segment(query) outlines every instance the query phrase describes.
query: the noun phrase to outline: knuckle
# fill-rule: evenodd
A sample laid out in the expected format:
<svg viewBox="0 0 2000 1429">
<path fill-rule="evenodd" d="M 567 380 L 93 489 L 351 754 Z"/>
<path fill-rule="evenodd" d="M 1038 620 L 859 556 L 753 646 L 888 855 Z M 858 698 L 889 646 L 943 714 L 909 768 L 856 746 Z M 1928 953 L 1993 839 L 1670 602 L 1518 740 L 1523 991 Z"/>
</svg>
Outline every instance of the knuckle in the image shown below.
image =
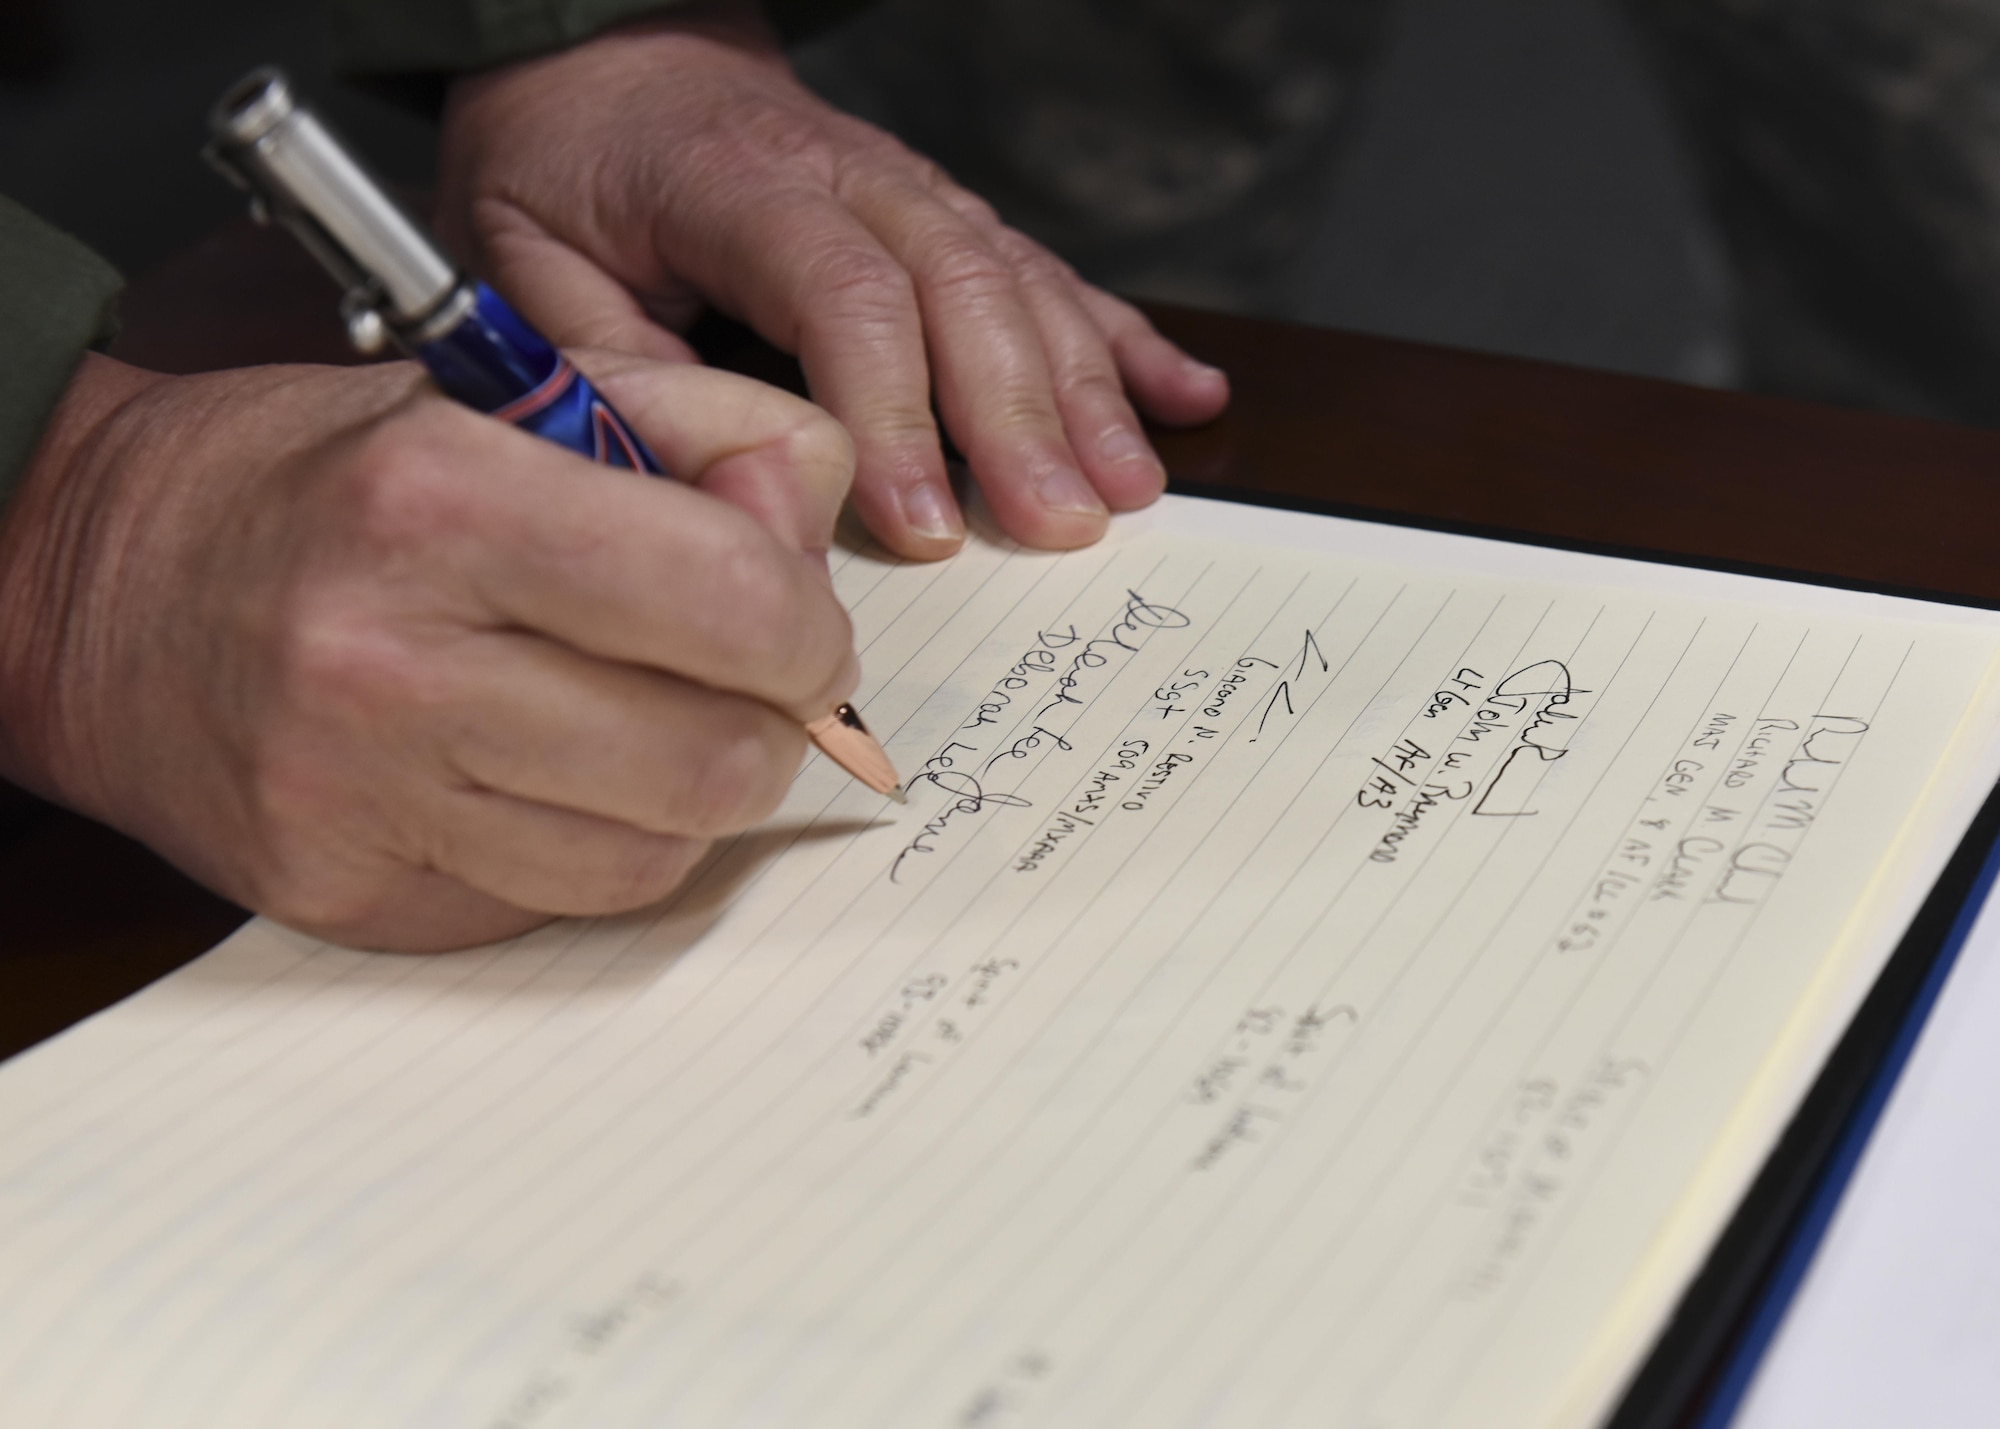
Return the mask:
<svg viewBox="0 0 2000 1429">
<path fill-rule="evenodd" d="M 1086 283 L 1071 271 L 1068 276 L 1073 291 L 1093 322 L 1113 341 L 1147 339 L 1162 341 L 1150 321 L 1135 307 L 1105 290 Z"/>
<path fill-rule="evenodd" d="M 928 192 L 941 197 L 957 186 L 944 167 L 927 155 L 897 143 L 902 152 L 901 163 L 904 176 Z"/>
<path fill-rule="evenodd" d="M 818 296 L 821 306 L 838 309 L 854 308 L 907 310 L 915 307 L 914 287 L 907 271 L 887 254 L 852 242 L 827 245 L 809 257 L 805 265 L 806 290 Z"/>
<path fill-rule="evenodd" d="M 1017 287 L 1017 274 L 1013 266 L 987 246 L 967 238 L 946 240 L 937 247 L 926 266 L 926 281 L 940 296 L 982 302 L 1013 295 Z"/>
<path fill-rule="evenodd" d="M 932 464 L 940 462 L 938 422 L 927 386 L 912 392 L 881 390 L 867 394 L 846 414 L 847 431 L 856 448 L 854 479 L 887 482 L 896 479 L 911 483 L 928 479 Z M 874 474 L 864 475 L 861 468 L 864 461 Z"/>
<path fill-rule="evenodd" d="M 913 149 L 895 135 L 855 116 L 836 113 L 828 133 L 835 140 L 827 173 L 829 188 L 835 197 L 853 207 L 865 192 L 879 191 L 886 183 L 932 190 L 950 179 L 933 160 Z"/>
<path fill-rule="evenodd" d="M 1073 361 L 1059 379 L 1059 387 L 1065 399 L 1092 409 L 1112 407 L 1123 409 L 1126 405 L 1123 386 L 1107 363 L 1084 357 Z"/>
<path fill-rule="evenodd" d="M 1063 424 L 1047 389 L 1024 382 L 1010 382 L 982 398 L 981 419 L 991 432 L 1013 439 L 1059 442 L 1065 440 Z"/>
<path fill-rule="evenodd" d="M 337 871 L 322 854 L 319 842 L 326 827 L 340 812 L 319 779 L 295 780 L 280 776 L 259 785 L 260 851 L 256 866 L 247 873 L 246 902 L 255 910 L 289 926 L 339 941 L 354 941 L 358 932 L 376 923 L 388 897 L 380 879 Z"/>
<path fill-rule="evenodd" d="M 1052 281 L 1065 280 L 1074 275 L 1069 266 L 1043 246 L 1019 231 L 1009 227 L 997 226 L 989 240 L 997 252 L 1016 268 L 1039 279 Z"/>
<path fill-rule="evenodd" d="M 794 423 L 781 438 L 780 456 L 786 466 L 793 471 L 831 472 L 844 481 L 851 480 L 856 460 L 854 440 L 844 425 L 819 408 L 801 404 L 801 409 Z"/>
<path fill-rule="evenodd" d="M 289 709 L 317 711 L 343 721 L 365 721 L 371 727 L 414 710 L 436 709 L 446 701 L 445 689 L 437 663 L 427 660 L 362 607 L 360 597 L 333 596 L 320 602 L 337 607 L 323 612 L 309 609 L 291 622 L 282 639 L 278 659 L 279 688 Z"/>
<path fill-rule="evenodd" d="M 429 548 L 462 532 L 471 520 L 473 486 L 463 478 L 447 447 L 434 439 L 426 424 L 407 419 L 383 422 L 364 435 L 342 471 L 342 493 L 355 529 L 369 548 L 392 552 Z"/>
<path fill-rule="evenodd" d="M 287 876 L 271 880 L 258 891 L 255 904 L 257 910 L 287 926 L 340 943 L 349 944 L 365 941 L 362 932 L 378 924 L 384 900 L 370 890 L 331 888 L 307 878 Z"/>
<path fill-rule="evenodd" d="M 755 823 L 776 807 L 783 795 L 790 771 L 784 768 L 777 741 L 767 736 L 762 719 L 746 718 L 708 740 L 687 791 L 686 804 L 678 821 L 691 832 L 706 837 L 734 833 Z"/>
<path fill-rule="evenodd" d="M 1004 227 L 996 209 L 985 198 L 959 187 L 939 169 L 934 185 L 939 197 L 970 223 L 999 235 L 1014 233 Z"/>
<path fill-rule="evenodd" d="M 774 105 L 746 105 L 731 109 L 726 121 L 705 131 L 714 137 L 713 154 L 717 169 L 739 183 L 746 159 L 769 165 L 774 163 L 823 178 L 836 162 L 838 151 L 828 126 L 789 107 Z"/>
<path fill-rule="evenodd" d="M 244 787 L 243 822 L 249 851 L 243 888 L 228 890 L 251 907 L 290 926 L 338 941 L 352 942 L 366 930 L 379 929 L 394 900 L 396 858 L 388 850 L 384 809 L 394 804 L 368 776 L 378 771 L 351 757 L 331 757 L 321 730 L 302 738 L 264 738 L 244 753 L 250 769 Z"/>
<path fill-rule="evenodd" d="M 705 849 L 707 841 L 671 835 L 637 835 L 622 841 L 596 864 L 591 886 L 571 886 L 562 911 L 573 916 L 611 915 L 659 901 L 678 887 Z"/>
</svg>

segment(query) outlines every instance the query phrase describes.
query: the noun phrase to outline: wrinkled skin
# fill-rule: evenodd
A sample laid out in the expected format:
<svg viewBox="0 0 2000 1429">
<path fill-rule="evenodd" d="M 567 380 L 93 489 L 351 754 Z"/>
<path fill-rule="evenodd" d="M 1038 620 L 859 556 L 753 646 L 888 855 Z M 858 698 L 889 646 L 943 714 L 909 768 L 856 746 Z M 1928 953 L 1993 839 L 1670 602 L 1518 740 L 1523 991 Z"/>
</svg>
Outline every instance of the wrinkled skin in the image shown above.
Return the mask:
<svg viewBox="0 0 2000 1429">
<path fill-rule="evenodd" d="M 730 374 L 620 355 L 583 353 L 594 379 L 687 485 L 606 468 L 442 399 L 408 363 L 361 369 L 270 367 L 172 379 L 91 356 L 71 385 L 0 528 L 0 773 L 136 835 L 224 894 L 301 929 L 351 944 L 423 950 L 468 945 L 519 932 L 557 915 L 606 913 L 649 903 L 671 890 L 713 837 L 747 827 L 774 809 L 805 748 L 799 723 L 846 697 L 856 677 L 850 626 L 827 581 L 824 554 L 851 475 L 852 447 L 839 427 L 809 403 Z"/>
<path fill-rule="evenodd" d="M 990 206 L 883 132 L 833 109 L 802 88 L 750 7 L 717 5 L 614 31 L 570 50 L 457 81 L 446 106 L 441 220 L 448 238 L 533 320 L 561 342 L 611 347 L 671 360 L 693 356 L 674 332 L 710 302 L 800 358 L 814 397 L 849 429 L 858 451 L 854 504 L 873 532 L 893 550 L 916 559 L 946 556 L 963 540 L 963 520 L 947 480 L 932 400 L 1001 524 L 1021 542 L 1051 549 L 1086 545 L 1104 532 L 1108 512 L 1145 506 L 1163 490 L 1164 472 L 1141 429 L 1132 402 L 1162 423 L 1209 420 L 1228 400 L 1224 375 L 1183 356 L 1128 305 L 1086 284 L 1048 251 L 1000 223 Z"/>
</svg>

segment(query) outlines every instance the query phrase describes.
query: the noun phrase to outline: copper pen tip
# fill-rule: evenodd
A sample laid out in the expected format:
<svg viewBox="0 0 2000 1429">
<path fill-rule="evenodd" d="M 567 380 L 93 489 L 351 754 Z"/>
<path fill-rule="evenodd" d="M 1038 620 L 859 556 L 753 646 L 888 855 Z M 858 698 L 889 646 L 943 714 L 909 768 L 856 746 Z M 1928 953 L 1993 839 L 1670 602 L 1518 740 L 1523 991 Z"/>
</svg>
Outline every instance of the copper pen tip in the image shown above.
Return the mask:
<svg viewBox="0 0 2000 1429">
<path fill-rule="evenodd" d="M 902 792 L 900 779 L 880 744 L 873 737 L 851 704 L 844 703 L 827 715 L 806 725 L 806 730 L 816 745 L 841 767 L 875 792 L 895 800 L 898 804 L 907 804 L 907 796 Z"/>
</svg>

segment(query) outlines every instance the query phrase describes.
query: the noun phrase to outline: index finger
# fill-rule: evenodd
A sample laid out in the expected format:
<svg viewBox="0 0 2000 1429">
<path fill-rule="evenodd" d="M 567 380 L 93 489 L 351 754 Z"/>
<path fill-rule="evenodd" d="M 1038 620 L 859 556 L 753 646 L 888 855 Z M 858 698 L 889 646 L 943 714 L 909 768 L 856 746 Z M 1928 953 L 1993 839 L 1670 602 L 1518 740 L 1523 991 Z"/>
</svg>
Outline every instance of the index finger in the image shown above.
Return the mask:
<svg viewBox="0 0 2000 1429">
<path fill-rule="evenodd" d="M 1043 328 L 1031 310 L 1020 267 L 953 207 L 914 184 L 878 179 L 854 184 L 849 202 L 911 274 L 933 363 L 936 395 L 947 422 L 1003 529 L 1031 547 L 1066 548 L 1090 544 L 1103 535 L 1109 510 L 1078 460 L 1060 411 Z"/>
<path fill-rule="evenodd" d="M 436 400 L 376 430 L 384 445 L 362 517 L 378 542 L 407 551 L 412 568 L 457 580 L 460 617 L 479 625 L 520 625 L 597 657 L 647 666 L 764 701 L 802 720 L 820 717 L 851 691 L 856 673 L 851 626 L 824 579 L 750 515 L 706 493 L 674 481 L 642 480 Z"/>
<path fill-rule="evenodd" d="M 871 531 L 901 555 L 930 560 L 950 554 L 963 541 L 964 525 L 946 475 L 940 435 L 931 408 L 931 375 L 916 291 L 906 270 L 853 214 L 827 194 L 791 193 L 740 214 L 732 231 L 755 237 L 733 246 L 725 289 L 733 307 L 770 341 L 797 354 L 814 398 L 843 423 L 853 437 L 858 461 L 853 503 Z"/>
</svg>

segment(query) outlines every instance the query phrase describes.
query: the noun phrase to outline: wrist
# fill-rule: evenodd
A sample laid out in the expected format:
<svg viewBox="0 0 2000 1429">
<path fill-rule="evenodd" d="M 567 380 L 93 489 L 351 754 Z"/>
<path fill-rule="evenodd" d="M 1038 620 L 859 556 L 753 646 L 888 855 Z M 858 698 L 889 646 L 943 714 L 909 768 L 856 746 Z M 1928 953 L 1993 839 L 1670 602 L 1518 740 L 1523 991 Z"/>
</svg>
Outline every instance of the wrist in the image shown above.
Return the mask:
<svg viewBox="0 0 2000 1429">
<path fill-rule="evenodd" d="M 170 378 L 88 352 L 59 399 L 0 522 L 0 625 L 0 776 L 42 795 L 81 807 L 88 803 L 63 754 L 62 711 L 68 648 L 86 621 L 90 592 L 79 576 L 96 521 L 102 465 L 97 456 L 124 411 L 143 394 Z"/>
</svg>

